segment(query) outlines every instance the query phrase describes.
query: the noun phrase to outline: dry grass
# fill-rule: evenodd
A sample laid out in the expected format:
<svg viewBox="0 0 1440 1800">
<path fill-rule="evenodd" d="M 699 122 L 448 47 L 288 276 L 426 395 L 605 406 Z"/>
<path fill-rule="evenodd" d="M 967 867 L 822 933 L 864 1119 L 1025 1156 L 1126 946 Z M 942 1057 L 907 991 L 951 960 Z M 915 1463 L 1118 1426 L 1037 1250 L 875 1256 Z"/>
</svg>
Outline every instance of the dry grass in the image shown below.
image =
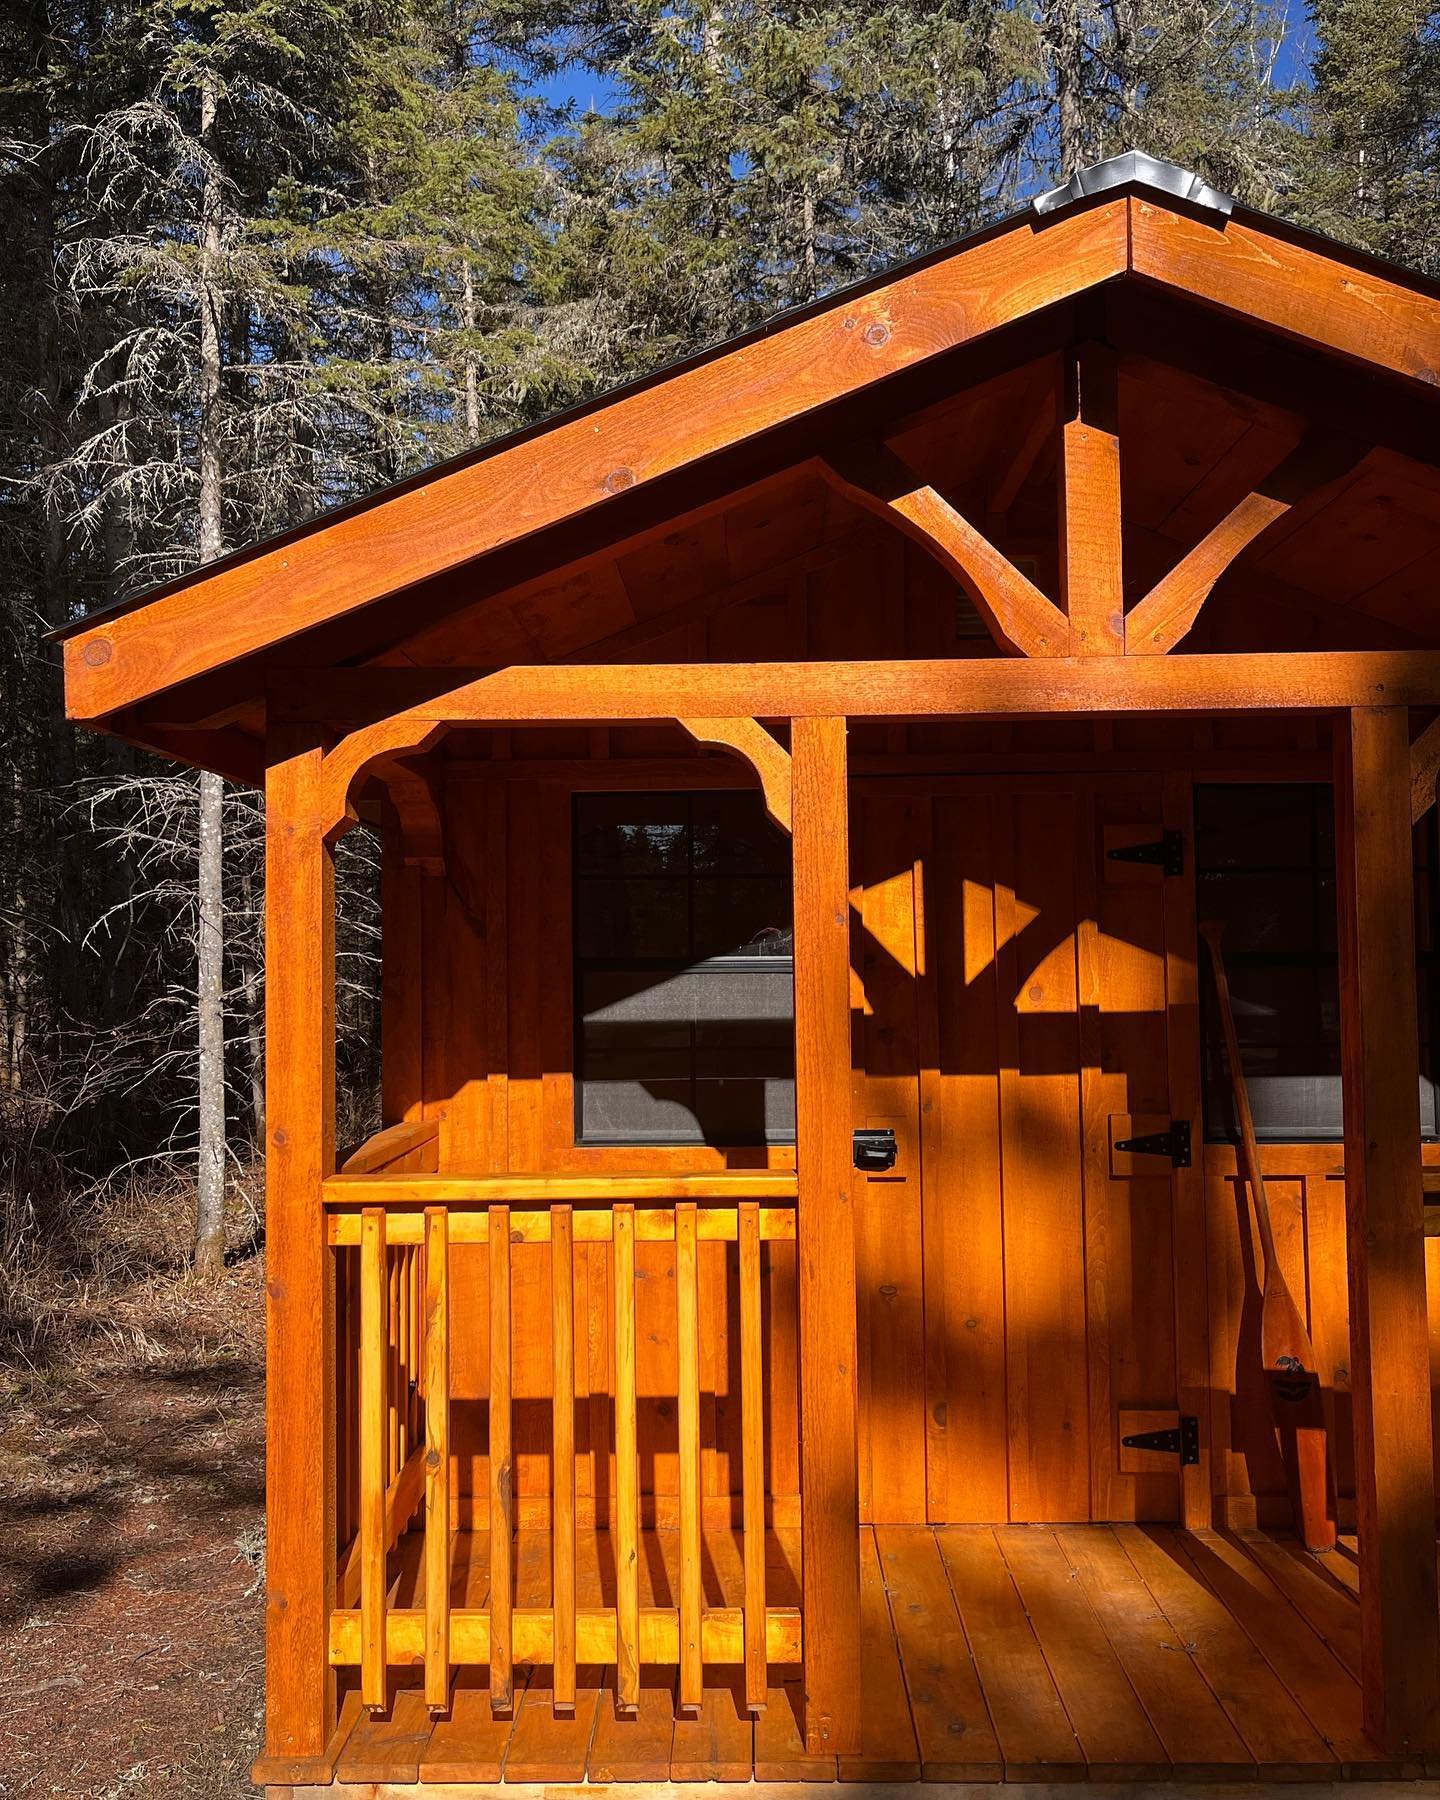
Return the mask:
<svg viewBox="0 0 1440 1800">
<path fill-rule="evenodd" d="M 136 1180 L 57 1208 L 52 1194 L 23 1202 L 47 1227 L 26 1232 L 22 1256 L 0 1257 L 0 1697 L 11 1744 L 0 1784 L 5 1796 L 231 1800 L 252 1793 L 246 1772 L 256 1747 L 260 1704 L 263 1585 L 263 1263 L 252 1184 L 237 1185 L 229 1220 L 232 1254 L 222 1280 L 204 1285 L 187 1272 L 194 1196 L 180 1183 Z"/>
</svg>

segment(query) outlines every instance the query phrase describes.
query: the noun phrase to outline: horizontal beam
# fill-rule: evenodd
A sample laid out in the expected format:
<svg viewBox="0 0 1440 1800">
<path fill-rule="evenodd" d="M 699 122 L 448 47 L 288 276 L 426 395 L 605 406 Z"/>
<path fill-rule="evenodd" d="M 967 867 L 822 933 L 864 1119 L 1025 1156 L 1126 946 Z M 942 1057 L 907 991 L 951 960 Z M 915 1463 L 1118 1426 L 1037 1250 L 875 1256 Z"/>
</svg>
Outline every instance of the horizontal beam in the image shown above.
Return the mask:
<svg viewBox="0 0 1440 1800">
<path fill-rule="evenodd" d="M 645 665 L 573 665 L 515 666 L 481 677 L 350 734 L 325 757 L 322 828 L 327 836 L 342 832 L 354 818 L 354 788 L 362 771 L 381 757 L 427 744 L 449 724 L 523 725 L 572 721 L 665 723 L 703 713 L 709 718 L 980 718 L 1129 713 L 1326 712 L 1360 706 L 1440 706 L 1440 651 L 1406 651 L 1051 658 L 966 658 L 893 661 Z"/>
<path fill-rule="evenodd" d="M 1362 705 L 1440 706 L 1440 650 L 1190 654 L 1180 657 L 970 658 L 832 662 L 513 666 L 396 713 L 383 727 L 452 723 L 543 724 L 570 722 L 669 722 L 703 710 L 711 717 L 785 718 L 844 715 L 854 719 L 950 716 L 989 717 L 1120 712 L 1322 712 Z M 330 754 L 332 763 L 363 733 L 356 732 Z"/>
<path fill-rule="evenodd" d="M 744 1613 L 738 1606 L 706 1609 L 702 1616 L 702 1657 L 708 1664 L 738 1664 L 744 1662 Z M 648 1607 L 639 1609 L 639 1658 L 645 1664 L 674 1665 L 679 1657 L 679 1621 L 677 1608 Z M 490 1651 L 490 1617 L 488 1609 L 456 1608 L 450 1613 L 449 1662 L 461 1665 L 486 1664 Z M 575 1618 L 576 1657 L 580 1664 L 603 1665 L 616 1662 L 616 1622 L 614 1609 L 578 1609 Z M 516 1662 L 549 1663 L 552 1654 L 553 1616 L 550 1609 L 516 1608 L 513 1612 L 513 1654 Z M 386 1616 L 386 1662 L 391 1665 L 417 1665 L 423 1660 L 425 1613 L 417 1609 L 391 1609 Z M 802 1660 L 802 1628 L 799 1608 L 769 1608 L 766 1614 L 766 1653 L 769 1664 L 796 1664 Z M 360 1613 L 350 1609 L 333 1611 L 330 1621 L 330 1661 L 335 1667 L 359 1664 Z"/>
<path fill-rule="evenodd" d="M 737 1209 L 733 1207 L 697 1207 L 697 1236 L 704 1241 L 737 1241 Z M 449 1234 L 452 1244 L 476 1244 L 489 1242 L 489 1221 L 487 1211 L 461 1209 L 449 1211 Z M 597 1243 L 612 1241 L 614 1213 L 609 1209 L 581 1209 L 574 1212 L 571 1231 L 576 1242 Z M 639 1242 L 673 1242 L 675 1237 L 674 1208 L 636 1208 L 635 1235 Z M 549 1242 L 551 1237 L 551 1213 L 547 1210 L 510 1211 L 509 1222 L 510 1241 Z M 386 1242 L 393 1245 L 422 1243 L 424 1236 L 423 1212 L 390 1212 L 386 1220 Z M 794 1240 L 796 1233 L 794 1207 L 760 1207 L 760 1236 L 765 1241 Z M 357 1246 L 362 1238 L 359 1212 L 331 1213 L 327 1228 L 328 1242 L 335 1246 Z"/>
</svg>

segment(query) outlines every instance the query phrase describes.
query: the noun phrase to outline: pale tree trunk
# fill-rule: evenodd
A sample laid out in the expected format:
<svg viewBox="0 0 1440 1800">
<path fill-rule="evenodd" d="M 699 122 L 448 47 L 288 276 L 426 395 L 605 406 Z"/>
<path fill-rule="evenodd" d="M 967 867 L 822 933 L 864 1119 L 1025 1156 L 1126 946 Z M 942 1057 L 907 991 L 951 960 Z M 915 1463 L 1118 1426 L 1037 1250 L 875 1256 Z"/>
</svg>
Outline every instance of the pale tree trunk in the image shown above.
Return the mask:
<svg viewBox="0 0 1440 1800">
<path fill-rule="evenodd" d="M 462 324 L 466 334 L 464 365 L 465 412 L 467 440 L 470 445 L 478 445 L 480 438 L 480 409 L 478 375 L 473 349 L 477 319 L 472 266 L 468 256 L 462 256 Z"/>
<path fill-rule="evenodd" d="M 199 846 L 197 928 L 197 984 L 199 1119 L 195 1269 L 200 1275 L 213 1276 L 223 1267 L 226 1138 L 223 975 L 224 949 L 223 863 L 223 779 L 203 771 L 199 781 Z M 216 86 L 208 76 L 202 86 L 200 136 L 207 157 L 201 220 L 201 274 L 198 297 L 200 317 L 199 547 L 202 563 L 223 553 L 220 422 L 222 379 L 218 269 L 222 247 L 219 185 L 213 166 L 216 131 Z"/>
</svg>

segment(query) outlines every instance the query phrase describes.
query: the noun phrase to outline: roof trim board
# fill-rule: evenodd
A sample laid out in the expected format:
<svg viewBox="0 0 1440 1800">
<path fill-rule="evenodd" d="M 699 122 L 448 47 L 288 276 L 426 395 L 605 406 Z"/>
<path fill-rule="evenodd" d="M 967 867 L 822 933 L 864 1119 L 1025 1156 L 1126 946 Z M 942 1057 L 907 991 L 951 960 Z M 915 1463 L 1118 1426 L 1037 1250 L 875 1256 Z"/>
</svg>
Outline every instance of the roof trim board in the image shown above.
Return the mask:
<svg viewBox="0 0 1440 1800">
<path fill-rule="evenodd" d="M 1136 178 L 1046 215 L 1023 214 L 866 288 L 838 294 L 800 315 L 485 450 L 144 597 L 128 612 L 84 620 L 66 635 L 67 705 L 72 718 L 99 719 L 588 512 L 642 483 L 659 481 L 1021 319 L 1128 274 L 1359 362 L 1433 386 L 1440 382 L 1440 298 L 1411 284 L 1404 271 L 1377 272 L 1369 262 L 1331 254 L 1261 215 L 1201 208 Z"/>
</svg>

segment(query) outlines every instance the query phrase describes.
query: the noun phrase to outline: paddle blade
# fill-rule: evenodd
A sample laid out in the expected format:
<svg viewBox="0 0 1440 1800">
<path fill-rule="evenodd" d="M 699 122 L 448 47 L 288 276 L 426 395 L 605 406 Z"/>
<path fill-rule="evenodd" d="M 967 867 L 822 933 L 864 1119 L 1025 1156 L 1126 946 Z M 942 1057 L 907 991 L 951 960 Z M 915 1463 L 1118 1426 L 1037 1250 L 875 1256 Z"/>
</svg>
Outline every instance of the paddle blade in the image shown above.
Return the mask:
<svg viewBox="0 0 1440 1800">
<path fill-rule="evenodd" d="M 1262 1347 L 1269 1393 L 1290 1491 L 1296 1531 L 1308 1549 L 1323 1552 L 1334 1548 L 1337 1532 L 1322 1394 L 1308 1333 L 1288 1289 L 1278 1277 L 1266 1285 L 1262 1310 Z"/>
</svg>

